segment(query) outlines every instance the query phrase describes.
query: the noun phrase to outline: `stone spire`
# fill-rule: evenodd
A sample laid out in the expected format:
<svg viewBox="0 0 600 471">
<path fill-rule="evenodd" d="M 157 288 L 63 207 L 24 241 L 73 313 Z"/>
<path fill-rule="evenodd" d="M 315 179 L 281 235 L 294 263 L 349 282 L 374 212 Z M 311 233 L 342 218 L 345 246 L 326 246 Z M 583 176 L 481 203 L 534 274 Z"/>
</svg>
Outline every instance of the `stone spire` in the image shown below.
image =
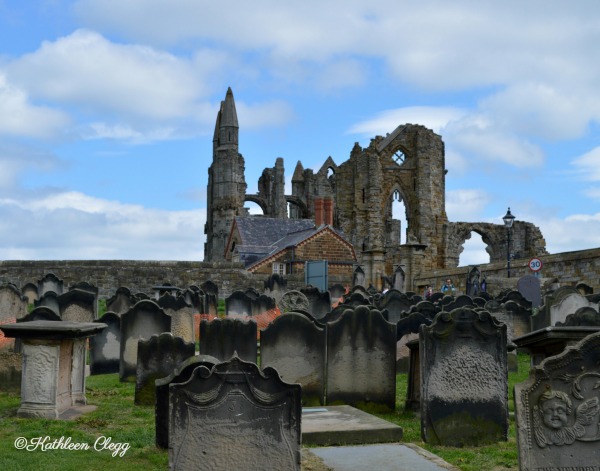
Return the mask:
<svg viewBox="0 0 600 471">
<path fill-rule="evenodd" d="M 231 88 L 229 87 L 226 94 L 225 100 L 221 102 L 221 106 L 217 118 L 215 129 L 215 133 L 214 140 L 217 148 L 224 147 L 238 147 L 238 138 L 239 128 L 235 103 Z"/>
</svg>

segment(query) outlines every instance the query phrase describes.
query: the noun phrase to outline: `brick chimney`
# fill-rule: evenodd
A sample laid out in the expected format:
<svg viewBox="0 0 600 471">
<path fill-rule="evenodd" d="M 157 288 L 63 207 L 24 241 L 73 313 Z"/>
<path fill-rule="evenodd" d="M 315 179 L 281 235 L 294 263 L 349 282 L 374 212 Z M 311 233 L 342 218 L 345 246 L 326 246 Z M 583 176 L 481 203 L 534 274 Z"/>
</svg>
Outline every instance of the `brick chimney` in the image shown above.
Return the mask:
<svg viewBox="0 0 600 471">
<path fill-rule="evenodd" d="M 328 225 L 333 226 L 333 199 L 331 198 L 324 198 L 323 201 L 323 224 L 327 224 Z"/>
<path fill-rule="evenodd" d="M 318 227 L 323 224 L 324 224 L 324 199 L 320 197 L 315 197 L 314 200 L 314 211 L 315 225 Z"/>
</svg>

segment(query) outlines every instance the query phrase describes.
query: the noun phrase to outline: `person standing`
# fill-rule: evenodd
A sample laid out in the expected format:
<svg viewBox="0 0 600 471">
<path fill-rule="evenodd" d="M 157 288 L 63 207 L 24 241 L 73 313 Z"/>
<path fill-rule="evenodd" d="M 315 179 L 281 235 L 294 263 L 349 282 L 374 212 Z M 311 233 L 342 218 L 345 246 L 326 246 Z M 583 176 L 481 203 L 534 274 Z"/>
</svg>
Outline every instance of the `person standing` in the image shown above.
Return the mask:
<svg viewBox="0 0 600 471">
<path fill-rule="evenodd" d="M 456 289 L 453 284 L 451 280 L 452 279 L 447 279 L 443 285 L 442 284 L 441 292 L 445 294 L 454 295 L 456 291 Z"/>
</svg>

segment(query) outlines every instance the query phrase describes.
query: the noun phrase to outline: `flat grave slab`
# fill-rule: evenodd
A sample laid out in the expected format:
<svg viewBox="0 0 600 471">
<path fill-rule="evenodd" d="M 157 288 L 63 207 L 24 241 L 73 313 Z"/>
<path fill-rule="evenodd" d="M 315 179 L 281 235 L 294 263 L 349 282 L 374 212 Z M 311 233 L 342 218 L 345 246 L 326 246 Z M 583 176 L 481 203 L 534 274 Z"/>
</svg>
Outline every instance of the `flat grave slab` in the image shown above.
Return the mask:
<svg viewBox="0 0 600 471">
<path fill-rule="evenodd" d="M 317 445 L 326 446 L 331 445 L 364 444 L 397 442 L 402 439 L 403 431 L 401 427 L 348 405 L 339 406 L 311 407 L 302 409 L 302 417 L 301 428 L 303 445 Z"/>
</svg>

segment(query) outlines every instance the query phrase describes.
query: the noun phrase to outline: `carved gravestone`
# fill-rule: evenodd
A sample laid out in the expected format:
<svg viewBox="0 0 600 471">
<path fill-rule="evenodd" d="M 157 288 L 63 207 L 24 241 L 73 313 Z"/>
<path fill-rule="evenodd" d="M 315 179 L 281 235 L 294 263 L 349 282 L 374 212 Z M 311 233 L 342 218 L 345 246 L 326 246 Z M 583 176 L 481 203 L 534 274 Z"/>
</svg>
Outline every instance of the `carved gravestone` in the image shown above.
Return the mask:
<svg viewBox="0 0 600 471">
<path fill-rule="evenodd" d="M 166 293 L 159 298 L 156 302 L 163 309 L 165 313 L 171 317 L 171 333 L 175 336 L 180 337 L 187 342 L 195 343 L 194 318 L 194 310 L 192 306 L 187 300 L 185 296 L 181 295 L 174 296 L 170 293 Z"/>
<path fill-rule="evenodd" d="M 257 324 L 253 321 L 243 321 L 240 319 L 224 318 L 222 319 L 218 318 L 211 321 L 201 320 L 199 328 L 199 353 L 202 355 L 209 355 L 215 357 L 221 361 L 225 361 L 233 356 L 235 352 L 242 359 L 253 363 L 257 363 Z"/>
<path fill-rule="evenodd" d="M 261 371 L 255 364 L 244 362 L 234 356 L 230 361 L 218 364 L 209 369 L 201 365 L 195 369 L 187 382 L 171 384 L 169 388 L 169 465 L 171 469 L 184 470 L 259 470 L 263 471 L 300 470 L 301 456 L 301 415 L 300 386 L 283 383 L 274 369 L 266 368 Z"/>
<path fill-rule="evenodd" d="M 121 316 L 120 367 L 119 369 L 120 381 L 135 381 L 137 365 L 137 355 L 138 341 L 141 339 L 148 339 L 153 335 L 170 331 L 171 323 L 171 319 L 155 302 L 148 300 L 142 300 L 137 303 L 127 312 Z"/>
<path fill-rule="evenodd" d="M 366 306 L 360 306 L 354 309 L 347 309 L 338 320 L 327 324 L 327 402 L 331 404 L 339 401 L 351 405 L 362 403 L 369 403 L 394 411 L 396 396 L 396 325 L 386 321 L 379 310 L 371 310 Z"/>
<path fill-rule="evenodd" d="M 508 431 L 507 342 L 506 325 L 500 323 L 485 311 L 479 312 L 466 308 L 461 308 L 450 312 L 440 312 L 431 326 L 422 326 L 420 333 L 421 403 L 421 428 L 423 440 L 428 443 L 449 446 L 477 446 L 507 439 Z"/>
<path fill-rule="evenodd" d="M 281 312 L 282 313 L 299 310 L 305 311 L 309 311 L 309 304 L 308 300 L 304 294 L 299 291 L 292 290 L 285 293 L 281 298 L 279 302 L 278 306 Z"/>
<path fill-rule="evenodd" d="M 600 373 L 600 332 L 585 338 L 574 346 L 567 348 L 563 353 L 546 359 L 531 370 L 529 379 L 522 383 L 515 385 L 515 411 L 520 471 L 600 470 L 600 401 L 598 388 Z"/>
<path fill-rule="evenodd" d="M 143 339 L 139 340 L 138 345 L 138 353 L 136 375 L 135 404 L 140 405 L 154 405 L 155 401 L 155 380 L 169 376 L 185 359 L 195 356 L 195 344 L 186 342 L 180 337 L 176 337 L 168 332 L 164 332 L 158 335 L 154 335 L 147 340 Z"/>
<path fill-rule="evenodd" d="M 324 405 L 324 397 L 326 354 L 326 338 L 325 329 L 305 315 L 298 313 L 290 312 L 277 318 L 261 331 L 261 367 L 272 367 L 278 372 L 282 380 L 289 383 L 299 383 L 302 387 L 302 402 L 304 406 Z"/>
<path fill-rule="evenodd" d="M 155 380 L 155 393 L 156 397 L 155 408 L 155 420 L 156 446 L 167 450 L 169 442 L 169 384 L 188 382 L 194 369 L 200 366 L 205 366 L 210 370 L 213 366 L 219 362 L 215 357 L 203 355 L 186 358 L 169 376 Z"/>
<path fill-rule="evenodd" d="M 90 375 L 114 373 L 119 373 L 121 332 L 120 325 L 120 318 L 116 313 L 110 312 L 106 312 L 102 317 L 94 322 L 108 325 L 103 331 L 90 338 Z"/>
<path fill-rule="evenodd" d="M 531 302 L 533 308 L 539 307 L 541 303 L 541 293 L 540 280 L 537 276 L 531 275 L 525 275 L 519 279 L 517 283 L 517 287 L 518 291 L 522 294 L 524 298 Z"/>
</svg>

